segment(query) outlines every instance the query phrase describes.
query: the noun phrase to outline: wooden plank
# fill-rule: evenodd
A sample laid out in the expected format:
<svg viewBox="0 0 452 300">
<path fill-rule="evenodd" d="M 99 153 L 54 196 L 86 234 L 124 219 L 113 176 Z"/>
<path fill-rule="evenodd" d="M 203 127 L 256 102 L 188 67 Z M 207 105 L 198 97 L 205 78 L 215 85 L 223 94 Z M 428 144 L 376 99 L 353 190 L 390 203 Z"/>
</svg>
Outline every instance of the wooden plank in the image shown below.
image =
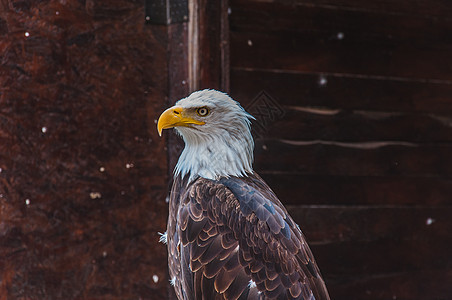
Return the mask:
<svg viewBox="0 0 452 300">
<path fill-rule="evenodd" d="M 420 270 L 427 270 L 447 268 L 451 268 L 450 258 L 450 254 L 452 250 L 452 244 L 449 239 L 435 239 L 423 240 L 407 239 L 397 240 L 389 239 L 374 241 L 354 241 L 320 245 L 310 242 L 308 230 L 304 230 L 311 248 L 313 252 L 321 270 L 326 277 L 349 276 L 355 276 L 355 278 L 371 274 L 383 274 L 405 272 L 414 272 Z"/>
<path fill-rule="evenodd" d="M 275 34 L 244 32 L 231 32 L 231 67 L 252 68 L 262 68 L 266 69 L 307 72 L 319 72 L 362 75 L 361 74 L 384 77 L 413 78 L 420 80 L 429 79 L 441 80 L 449 83 L 452 79 L 452 61 L 449 48 L 435 49 L 428 46 L 414 48 L 410 45 L 374 43 L 371 39 L 364 42 L 350 38 L 339 41 L 331 39 L 327 36 L 287 33 L 279 33 Z"/>
<path fill-rule="evenodd" d="M 166 142 L 158 137 L 154 121 L 165 105 L 169 81 L 168 32 L 166 26 L 144 26 L 144 2 L 116 0 L 100 4 L 95 1 L 69 1 L 63 4 L 57 1 L 21 1 L 9 2 L 0 16 L 7 22 L 7 30 L 2 38 L 0 52 L 2 59 L 0 74 L 0 123 L 2 139 L 0 150 L 0 299 L 168 299 L 168 288 L 166 247 L 158 242 L 158 233 L 166 229 L 167 206 L 165 202 L 168 168 L 164 147 Z"/>
<path fill-rule="evenodd" d="M 409 177 L 430 177 L 448 179 L 452 178 L 452 158 L 450 154 L 452 150 L 452 145 L 428 145 L 385 142 L 349 143 L 326 141 L 301 141 L 267 140 L 257 142 L 255 168 L 258 172 L 262 171 L 278 173 L 285 172 L 314 175 L 384 176 Z"/>
<path fill-rule="evenodd" d="M 310 73 L 295 73 L 273 72 L 269 70 L 250 70 L 237 68 L 231 70 L 231 96 L 240 102 L 246 108 L 261 91 L 265 91 L 279 103 L 284 106 L 301 106 L 319 108 L 351 110 L 367 110 L 424 113 L 432 113 L 447 117 L 452 115 L 451 97 L 452 93 L 452 85 L 438 83 L 394 80 L 385 80 L 380 78 L 344 76 L 332 74 Z"/>
<path fill-rule="evenodd" d="M 452 30 L 452 21 L 448 19 L 428 19 L 420 17 L 380 14 L 364 11 L 344 11 L 313 7 L 297 7 L 272 3 L 254 3 L 246 5 L 232 5 L 233 12 L 231 16 L 231 61 L 233 67 L 277 69 L 300 71 L 360 74 L 369 74 L 375 76 L 425 79 L 426 74 L 433 79 L 451 81 L 452 61 L 449 54 L 451 45 L 448 33 Z"/>
<path fill-rule="evenodd" d="M 189 89 L 188 50 L 188 28 L 187 23 L 180 23 L 178 24 L 173 24 L 166 27 L 168 37 L 167 41 L 168 59 L 168 84 L 167 90 L 168 94 L 166 105 L 162 110 L 162 111 L 168 107 L 172 106 L 175 102 L 189 94 Z M 178 158 L 183 148 L 183 143 L 179 136 L 178 136 L 172 132 L 165 135 L 168 164 L 168 178 L 172 178 L 174 168 L 177 163 Z"/>
<path fill-rule="evenodd" d="M 332 299 L 448 299 L 452 292 L 452 287 L 444 283 L 452 280 L 450 255 L 452 248 L 450 241 L 451 223 L 452 164 L 451 159 L 451 126 L 452 62 L 450 58 L 452 23 L 450 16 L 452 6 L 443 0 L 423 1 L 408 4 L 400 0 L 390 1 L 385 0 L 367 1 L 231 0 L 231 50 L 232 58 L 231 95 L 246 108 L 252 109 L 256 97 L 262 90 L 274 98 L 284 112 L 284 116 L 267 124 L 264 133 L 257 131 L 256 156 L 256 169 L 288 207 L 306 235 L 328 285 Z M 333 206 L 339 203 L 348 206 Z"/>
<path fill-rule="evenodd" d="M 448 299 L 452 293 L 452 285 L 448 284 L 452 279 L 452 270 L 445 268 L 443 269 L 417 271 L 361 276 L 359 278 L 342 276 L 332 279 L 327 278 L 326 282 L 330 293 L 331 299 L 342 300 L 356 299 L 367 300 L 407 299 L 415 300 L 432 299 Z"/>
<path fill-rule="evenodd" d="M 304 206 L 288 206 L 289 212 L 302 229 L 307 238 L 312 250 L 327 281 L 349 284 L 367 277 L 376 277 L 415 272 L 422 270 L 432 270 L 447 269 L 452 267 L 449 257 L 452 250 L 452 245 L 450 241 L 450 232 L 452 228 L 452 221 L 450 217 L 452 210 L 451 206 L 434 207 L 424 206 L 395 206 L 377 207 L 321 206 L 314 207 Z"/>
<path fill-rule="evenodd" d="M 260 134 L 260 138 L 272 139 L 305 140 L 313 140 L 317 139 L 335 141 L 404 141 L 416 143 L 433 143 L 452 142 L 452 116 L 449 118 L 431 114 L 418 114 L 386 112 L 360 111 L 350 111 L 323 109 L 317 109 L 301 106 L 283 106 L 284 117 L 266 125 L 264 132 Z M 256 124 L 262 122 L 263 116 L 257 116 Z"/>
<path fill-rule="evenodd" d="M 359 299 L 380 299 L 389 293 L 405 299 L 403 295 L 412 295 L 411 290 L 405 291 L 404 285 L 424 286 L 434 283 L 433 279 L 421 277 L 427 281 L 423 282 L 416 274 L 423 273 L 437 273 L 446 274 L 451 267 L 449 255 L 452 249 L 452 245 L 449 241 L 449 233 L 451 229 L 450 214 L 450 208 L 429 208 L 425 207 L 407 208 L 370 208 L 365 209 L 353 208 L 347 213 L 345 209 L 331 209 L 330 213 L 316 213 L 320 208 L 307 208 L 300 216 L 291 210 L 307 236 L 314 254 L 325 278 L 331 294 L 335 299 L 352 295 Z M 435 292 L 444 297 L 450 289 L 448 285 L 443 282 Z M 331 239 L 316 242 L 316 236 Z M 438 218 L 428 225 L 431 221 L 427 221 L 433 215 Z M 381 286 L 385 286 L 385 292 L 381 293 Z M 408 296 L 406 299 L 422 299 L 414 297 Z M 362 298 L 363 292 L 369 297 Z M 316 224 L 322 224 L 318 228 Z M 304 209 L 295 208 L 299 211 Z"/>
<path fill-rule="evenodd" d="M 287 173 L 280 173 L 276 174 L 265 171 L 260 174 L 284 204 L 312 205 L 312 204 L 333 205 L 337 204 L 346 205 L 452 205 L 452 180 L 442 179 L 438 178 L 386 177 L 339 176 L 319 175 L 307 175 Z"/>
<path fill-rule="evenodd" d="M 415 275 L 408 280 L 409 275 L 413 275 L 421 272 L 443 272 L 450 268 L 449 254 L 452 248 L 448 238 L 452 223 L 450 219 L 451 208 L 442 207 L 438 208 L 420 207 L 318 207 L 314 208 L 304 207 L 289 207 L 289 211 L 302 228 L 307 237 L 331 292 L 334 297 L 341 291 L 355 294 L 351 286 L 357 285 L 363 288 L 367 286 L 365 291 L 376 292 L 374 284 L 369 284 L 380 278 L 380 284 L 400 276 L 404 277 L 406 282 L 414 284 L 418 279 Z M 399 285 L 390 285 L 391 292 L 398 293 Z M 429 218 L 436 218 L 431 224 L 427 226 Z M 441 291 L 445 292 L 443 284 Z M 343 285 L 348 286 L 346 290 Z"/>
<path fill-rule="evenodd" d="M 346 10 L 370 12 L 391 14 L 396 15 L 410 15 L 421 16 L 426 18 L 431 17 L 442 17 L 449 18 L 452 13 L 452 8 L 448 0 L 417 1 L 408 3 L 403 0 L 385 0 L 365 1 L 343 0 L 280 0 L 276 1 L 260 0 L 232 0 L 231 3 L 232 6 L 264 3 L 275 2 L 279 4 L 289 5 L 295 7 L 299 6 L 306 7 L 317 7 L 335 10 Z"/>
<path fill-rule="evenodd" d="M 0 36 L 2 36 L 7 33 L 8 29 L 7 26 L 7 22 L 1 18 L 0 19 Z M 1 5 L 0 3 L 0 7 L 1 9 Z"/>
<path fill-rule="evenodd" d="M 229 41 L 228 4 L 228 0 L 214 1 L 198 0 L 192 2 L 192 23 L 195 28 L 192 31 L 190 43 L 194 52 L 191 63 L 193 71 L 192 76 L 193 83 L 191 89 L 195 90 L 200 89 L 211 88 L 228 92 L 229 90 Z"/>
<path fill-rule="evenodd" d="M 335 7 L 311 5 L 304 3 L 300 5 L 293 5 L 281 2 L 265 2 L 232 1 L 231 6 L 231 30 L 237 32 L 282 33 L 286 32 L 297 33 L 315 33 L 320 36 L 334 40 L 349 39 L 366 41 L 370 40 L 380 43 L 386 43 L 390 42 L 405 43 L 409 42 L 413 47 L 433 43 L 437 47 L 451 44 L 450 35 L 452 28 L 452 19 L 443 17 L 429 18 L 422 14 L 417 15 L 398 13 L 388 13 L 384 11 L 349 9 L 339 6 Z M 342 37 L 337 35 L 340 31 Z M 450 10 L 452 5 L 448 4 Z"/>
<path fill-rule="evenodd" d="M 452 228 L 452 206 L 410 206 L 390 205 L 384 206 L 380 205 L 372 206 L 341 206 L 337 205 L 315 206 L 285 205 L 289 212 L 308 237 L 310 242 L 317 245 L 364 242 L 375 242 L 388 240 L 413 241 L 448 240 Z"/>
</svg>

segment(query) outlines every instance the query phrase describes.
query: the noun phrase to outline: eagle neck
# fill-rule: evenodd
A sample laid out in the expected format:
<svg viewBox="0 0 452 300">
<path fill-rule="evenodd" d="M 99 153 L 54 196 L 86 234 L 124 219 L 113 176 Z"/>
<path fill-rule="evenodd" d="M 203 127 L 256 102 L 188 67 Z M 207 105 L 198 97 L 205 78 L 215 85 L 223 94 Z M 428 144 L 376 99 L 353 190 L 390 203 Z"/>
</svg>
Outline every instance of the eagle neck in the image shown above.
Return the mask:
<svg viewBox="0 0 452 300">
<path fill-rule="evenodd" d="M 188 174 L 190 182 L 199 176 L 207 179 L 216 180 L 222 177 L 229 177 L 234 176 L 241 177 L 253 172 L 252 167 L 254 143 L 250 132 L 247 127 L 242 131 L 223 131 L 219 134 L 202 135 L 198 132 L 194 133 L 188 130 L 179 130 L 185 142 L 185 148 L 181 154 L 175 169 L 175 176 L 179 175 L 183 178 Z"/>
</svg>

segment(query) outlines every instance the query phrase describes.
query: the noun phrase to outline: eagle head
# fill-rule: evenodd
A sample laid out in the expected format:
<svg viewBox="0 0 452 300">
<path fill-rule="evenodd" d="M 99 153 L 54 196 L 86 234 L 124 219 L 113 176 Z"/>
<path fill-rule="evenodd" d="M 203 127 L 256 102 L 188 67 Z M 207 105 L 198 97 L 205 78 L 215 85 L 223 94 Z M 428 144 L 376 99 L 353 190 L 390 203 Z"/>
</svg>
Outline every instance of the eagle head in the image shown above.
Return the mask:
<svg viewBox="0 0 452 300">
<path fill-rule="evenodd" d="M 199 176 L 215 180 L 221 177 L 238 176 L 244 176 L 248 173 L 252 173 L 252 165 L 254 144 L 250 129 L 252 116 L 244 110 L 241 105 L 226 94 L 215 90 L 201 90 L 193 93 L 187 97 L 180 100 L 173 107 L 169 108 L 162 113 L 158 121 L 157 128 L 160 136 L 163 129 L 174 128 L 182 137 L 185 143 L 185 147 L 175 168 L 175 175 L 185 176 L 189 173 L 191 180 Z"/>
</svg>

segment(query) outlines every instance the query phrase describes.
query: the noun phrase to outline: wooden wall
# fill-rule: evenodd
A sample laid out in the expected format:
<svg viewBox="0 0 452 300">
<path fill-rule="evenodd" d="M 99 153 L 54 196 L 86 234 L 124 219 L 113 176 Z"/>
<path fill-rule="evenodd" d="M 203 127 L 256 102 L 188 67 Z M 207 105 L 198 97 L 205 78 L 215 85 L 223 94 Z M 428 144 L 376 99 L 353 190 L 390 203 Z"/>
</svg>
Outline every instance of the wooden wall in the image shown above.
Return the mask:
<svg viewBox="0 0 452 300">
<path fill-rule="evenodd" d="M 200 57 L 205 59 L 198 72 L 200 81 L 194 86 L 231 88 L 231 95 L 248 108 L 257 107 L 256 97 L 264 90 L 283 112 L 265 125 L 257 136 L 256 169 L 280 196 L 307 236 L 334 299 L 449 299 L 452 294 L 452 240 L 452 159 L 452 40 L 452 5 L 447 1 L 363 1 L 229 0 L 230 32 L 223 32 L 228 20 L 211 16 L 224 16 L 226 0 L 214 4 L 200 0 Z M 181 143 L 169 134 L 166 141 L 157 137 L 154 122 L 161 110 L 188 93 L 187 24 L 145 25 L 143 1 L 39 0 L 22 1 L 4 0 L 0 2 L 0 299 L 168 299 L 166 247 L 157 243 L 158 234 L 166 228 L 168 177 Z M 225 43 L 229 36 L 230 67 Z"/>
<path fill-rule="evenodd" d="M 288 207 L 307 237 L 325 278 L 333 299 L 450 299 L 452 295 L 452 101 L 452 4 L 447 1 L 370 1 L 288 0 L 282 1 L 230 0 L 231 95 L 245 106 L 255 110 L 260 100 L 255 99 L 263 90 L 282 110 L 284 116 L 262 116 L 266 129 L 258 135 L 255 167 Z"/>
<path fill-rule="evenodd" d="M 120 0 L 105 1 L 77 0 L 0 1 L 0 299 L 167 299 L 168 293 L 166 246 L 158 242 L 160 232 L 166 229 L 168 174 L 165 141 L 157 136 L 155 121 L 162 110 L 172 101 L 187 94 L 183 82 L 186 75 L 177 62 L 184 53 L 180 48 L 180 38 L 185 36 L 186 24 L 163 26 L 144 24 L 144 2 Z"/>
</svg>

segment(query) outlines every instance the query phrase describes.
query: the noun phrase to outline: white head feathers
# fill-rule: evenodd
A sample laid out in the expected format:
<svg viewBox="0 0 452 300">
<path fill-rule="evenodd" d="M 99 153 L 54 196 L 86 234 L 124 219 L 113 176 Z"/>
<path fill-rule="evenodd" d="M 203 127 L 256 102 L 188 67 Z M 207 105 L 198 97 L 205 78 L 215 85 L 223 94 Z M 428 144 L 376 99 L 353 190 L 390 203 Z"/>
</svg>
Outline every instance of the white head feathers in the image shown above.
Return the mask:
<svg viewBox="0 0 452 300">
<path fill-rule="evenodd" d="M 202 90 L 193 93 L 189 96 L 178 101 L 175 106 L 193 110 L 206 107 L 208 113 L 204 116 L 197 116 L 198 120 L 205 122 L 205 125 L 195 125 L 188 127 L 176 127 L 177 132 L 184 138 L 185 147 L 175 168 L 175 176 L 179 175 L 183 177 L 188 174 L 191 180 L 198 176 L 210 179 L 217 179 L 221 177 L 242 176 L 253 172 L 252 167 L 254 143 L 250 130 L 250 119 L 255 119 L 243 109 L 241 105 L 226 94 L 215 90 Z"/>
</svg>

